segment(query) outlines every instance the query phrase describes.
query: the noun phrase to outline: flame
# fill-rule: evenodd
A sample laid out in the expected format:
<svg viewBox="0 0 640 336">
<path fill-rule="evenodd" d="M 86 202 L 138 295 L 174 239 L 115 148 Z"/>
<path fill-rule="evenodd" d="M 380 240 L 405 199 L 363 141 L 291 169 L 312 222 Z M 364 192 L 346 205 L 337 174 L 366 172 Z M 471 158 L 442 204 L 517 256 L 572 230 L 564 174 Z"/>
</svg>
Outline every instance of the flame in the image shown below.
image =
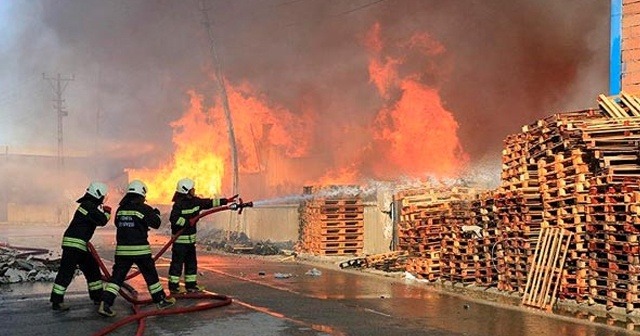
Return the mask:
<svg viewBox="0 0 640 336">
<path fill-rule="evenodd" d="M 416 34 L 407 41 L 399 43 L 396 47 L 402 52 L 396 57 L 387 56 L 383 58 L 381 54 L 385 49 L 382 42 L 380 24 L 375 24 L 370 31 L 365 43 L 370 53 L 369 71 L 371 80 L 387 103 L 387 107 L 380 110 L 373 125 L 374 143 L 375 152 L 385 158 L 374 163 L 374 170 L 379 177 L 391 176 L 397 178 L 398 172 L 411 176 L 417 176 L 425 174 L 433 174 L 439 176 L 454 176 L 468 163 L 468 157 L 464 152 L 457 134 L 459 126 L 452 113 L 444 108 L 435 84 L 424 83 L 425 71 L 433 73 L 436 77 L 448 67 L 445 63 L 442 69 L 433 57 L 445 54 L 445 47 L 426 34 Z M 410 57 L 416 57 L 416 53 L 420 61 L 418 67 L 408 62 Z"/>
<path fill-rule="evenodd" d="M 367 33 L 363 42 L 369 54 L 369 81 L 383 100 L 383 106 L 372 110 L 367 120 L 353 110 L 355 118 L 339 118 L 329 113 L 321 114 L 315 110 L 324 99 L 314 102 L 313 97 L 299 96 L 299 111 L 295 113 L 271 101 L 248 84 L 227 84 L 227 92 L 233 123 L 239 167 L 241 192 L 246 199 L 247 191 L 254 192 L 251 196 L 272 197 L 299 191 L 303 184 L 357 184 L 366 179 L 389 179 L 434 177 L 439 178 L 456 177 L 468 162 L 468 156 L 463 150 L 457 134 L 459 126 L 454 116 L 444 105 L 438 89 L 441 81 L 445 80 L 450 66 L 444 46 L 427 34 L 415 34 L 405 39 L 395 39 L 392 45 L 383 44 L 381 25 L 375 24 Z M 179 178 L 190 177 L 195 180 L 198 191 L 209 198 L 230 189 L 229 183 L 233 174 L 228 125 L 220 99 L 215 97 L 210 108 L 203 106 L 204 96 L 189 90 L 190 106 L 180 119 L 172 123 L 175 151 L 170 161 L 156 169 L 129 169 L 130 177 L 144 180 L 149 186 L 148 200 L 153 203 L 169 203 Z"/>
<path fill-rule="evenodd" d="M 173 141 L 175 149 L 172 159 L 158 169 L 127 169 L 130 180 L 139 179 L 146 183 L 148 188 L 147 201 L 153 204 L 169 204 L 175 190 L 177 181 L 188 176 L 195 181 L 196 191 L 200 194 L 210 197 L 221 192 L 222 180 L 225 172 L 224 157 L 227 149 L 216 146 L 219 142 L 217 125 L 209 122 L 209 115 L 203 111 L 203 97 L 189 90 L 190 106 L 186 113 L 178 120 L 170 124 L 173 129 Z"/>
<path fill-rule="evenodd" d="M 181 178 L 188 177 L 194 179 L 198 193 L 206 197 L 213 197 L 222 193 L 226 181 L 231 180 L 232 169 L 229 130 L 222 105 L 218 99 L 212 108 L 206 109 L 203 105 L 204 97 L 193 91 L 189 91 L 190 107 L 180 119 L 172 123 L 175 150 L 171 161 L 156 169 L 127 169 L 130 180 L 139 179 L 145 182 L 149 189 L 146 201 L 155 204 L 169 204 L 177 182 Z M 303 156 L 307 153 L 309 145 L 308 135 L 313 114 L 309 111 L 298 117 L 283 107 L 269 105 L 265 98 L 254 92 L 249 85 L 228 86 L 227 90 L 229 105 L 231 110 L 239 165 L 239 173 L 254 173 L 264 171 L 266 158 L 275 154 L 265 153 L 264 148 L 276 148 L 275 152 L 287 158 L 294 158 Z M 290 176 L 284 174 L 271 178 L 270 184 L 283 184 Z"/>
<path fill-rule="evenodd" d="M 352 164 L 328 172 L 317 180 L 312 182 L 307 182 L 307 185 L 345 185 L 354 183 L 354 181 L 358 181 L 361 175 L 356 164 Z"/>
</svg>

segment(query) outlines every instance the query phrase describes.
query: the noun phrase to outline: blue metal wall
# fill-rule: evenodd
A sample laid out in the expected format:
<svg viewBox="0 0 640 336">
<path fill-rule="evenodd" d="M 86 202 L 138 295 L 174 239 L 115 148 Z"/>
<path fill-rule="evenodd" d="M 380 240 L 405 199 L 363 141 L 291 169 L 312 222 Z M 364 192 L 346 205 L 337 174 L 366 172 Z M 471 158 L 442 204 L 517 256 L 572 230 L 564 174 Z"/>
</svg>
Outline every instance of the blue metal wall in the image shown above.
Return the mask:
<svg viewBox="0 0 640 336">
<path fill-rule="evenodd" d="M 621 90 L 622 68 L 621 42 L 622 26 L 622 0 L 611 0 L 611 21 L 610 44 L 610 68 L 609 91 L 610 95 L 615 95 L 619 94 Z"/>
</svg>

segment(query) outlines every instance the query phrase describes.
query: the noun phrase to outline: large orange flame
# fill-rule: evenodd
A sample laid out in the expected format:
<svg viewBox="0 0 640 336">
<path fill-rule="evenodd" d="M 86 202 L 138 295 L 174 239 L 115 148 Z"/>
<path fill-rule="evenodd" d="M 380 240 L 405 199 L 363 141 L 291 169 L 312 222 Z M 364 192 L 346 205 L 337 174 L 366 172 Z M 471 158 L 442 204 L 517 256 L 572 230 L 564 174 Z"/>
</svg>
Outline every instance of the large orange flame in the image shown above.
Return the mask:
<svg viewBox="0 0 640 336">
<path fill-rule="evenodd" d="M 468 161 L 457 135 L 459 126 L 452 113 L 448 111 L 441 100 L 438 88 L 442 78 L 446 77 L 449 67 L 444 46 L 426 34 L 417 34 L 389 45 L 383 43 L 381 25 L 375 24 L 366 36 L 365 45 L 369 54 L 369 77 L 384 103 L 384 107 L 372 111 L 364 123 L 361 118 L 337 118 L 329 113 L 330 119 L 318 119 L 323 116 L 314 104 L 302 104 L 297 114 L 270 101 L 247 84 L 226 86 L 236 139 L 239 166 L 241 193 L 259 197 L 272 197 L 300 191 L 303 184 L 359 184 L 365 179 L 386 179 L 434 177 L 455 177 Z M 190 107 L 180 119 L 172 123 L 175 151 L 170 162 L 157 169 L 130 169 L 130 179 L 139 178 L 149 185 L 149 201 L 153 203 L 169 203 L 179 178 L 188 177 L 195 179 L 198 193 L 208 197 L 230 191 L 231 171 L 231 152 L 227 123 L 220 99 L 214 99 L 211 109 L 203 106 L 204 98 L 192 91 Z M 306 101 L 304 96 L 299 98 L 302 103 Z"/>
<path fill-rule="evenodd" d="M 216 145 L 219 143 L 217 125 L 208 122 L 209 115 L 203 111 L 202 102 L 203 98 L 190 90 L 190 107 L 182 117 L 170 125 L 174 128 L 173 139 L 175 149 L 172 160 L 158 169 L 127 169 L 130 180 L 139 179 L 145 182 L 148 187 L 147 201 L 153 204 L 169 204 L 176 187 L 177 181 L 185 177 L 191 178 L 195 181 L 197 192 L 207 196 L 212 196 L 220 193 L 225 169 L 224 149 Z"/>
<path fill-rule="evenodd" d="M 374 124 L 375 151 L 387 159 L 375 162 L 375 171 L 379 177 L 398 177 L 398 173 L 409 176 L 418 176 L 426 174 L 449 177 L 455 176 L 468 161 L 468 157 L 463 151 L 457 133 L 459 126 L 452 113 L 443 108 L 438 89 L 419 80 L 425 75 L 424 71 L 442 71 L 434 61 L 430 61 L 429 56 L 436 56 L 445 53 L 444 47 L 425 33 L 412 36 L 407 42 L 401 42 L 396 47 L 403 52 L 397 57 L 382 57 L 381 53 L 385 49 L 380 36 L 380 25 L 376 24 L 368 33 L 366 44 L 371 55 L 369 69 L 371 80 L 389 106 L 379 111 Z M 399 69 L 407 59 L 417 53 L 422 56 L 421 60 L 423 64 L 415 70 L 410 67 L 404 67 L 401 77 Z"/>
<path fill-rule="evenodd" d="M 139 179 L 147 183 L 149 190 L 147 198 L 148 202 L 156 204 L 169 204 L 174 191 L 177 181 L 185 176 L 195 180 L 197 192 L 205 197 L 213 197 L 222 193 L 225 188 L 230 192 L 228 182 L 232 174 L 230 142 L 227 124 L 221 105 L 218 101 L 213 108 L 204 109 L 202 96 L 190 90 L 190 106 L 187 112 L 178 120 L 172 123 L 175 149 L 172 161 L 157 169 L 128 169 L 129 179 Z M 285 157 L 293 158 L 305 155 L 308 149 L 309 113 L 299 117 L 281 107 L 268 105 L 265 98 L 253 92 L 248 85 L 228 86 L 227 90 L 229 103 L 232 115 L 239 165 L 239 173 L 251 174 L 264 171 L 267 155 L 274 155 L 265 152 L 264 148 L 274 148 Z M 269 184 L 281 184 L 291 177 L 284 174 L 270 178 Z"/>
</svg>

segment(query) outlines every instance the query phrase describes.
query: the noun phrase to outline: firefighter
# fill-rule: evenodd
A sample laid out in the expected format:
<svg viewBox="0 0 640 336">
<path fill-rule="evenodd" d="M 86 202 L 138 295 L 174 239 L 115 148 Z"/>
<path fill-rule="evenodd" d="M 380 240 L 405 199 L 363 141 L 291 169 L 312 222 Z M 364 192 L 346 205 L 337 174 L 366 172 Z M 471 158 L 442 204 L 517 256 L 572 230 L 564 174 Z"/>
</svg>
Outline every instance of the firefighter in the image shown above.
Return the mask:
<svg viewBox="0 0 640 336">
<path fill-rule="evenodd" d="M 110 281 L 106 286 L 98 312 L 104 316 L 115 316 L 115 312 L 111 308 L 126 277 L 133 264 L 136 264 L 143 276 L 153 301 L 160 310 L 171 306 L 176 302 L 175 298 L 168 298 L 160 282 L 153 258 L 148 240 L 148 232 L 151 228 L 158 229 L 161 223 L 160 212 L 157 208 L 153 208 L 145 203 L 147 191 L 147 187 L 142 181 L 134 180 L 127 186 L 127 192 L 120 202 L 115 215 L 115 225 L 117 229 L 116 240 L 115 262 Z"/>
<path fill-rule="evenodd" d="M 98 182 L 92 182 L 87 188 L 85 194 L 77 200 L 78 206 L 70 223 L 63 235 L 62 244 L 62 255 L 60 267 L 53 286 L 50 299 L 54 311 L 66 311 L 70 308 L 63 303 L 65 293 L 74 276 L 78 266 L 86 278 L 90 298 L 96 305 L 100 302 L 103 290 L 101 275 L 98 264 L 88 249 L 87 244 L 94 234 L 96 227 L 104 227 L 110 219 L 111 208 L 104 204 L 108 189 L 105 184 Z"/>
<path fill-rule="evenodd" d="M 195 195 L 195 183 L 192 179 L 184 178 L 178 181 L 174 195 L 172 199 L 173 205 L 170 216 L 171 228 L 173 235 L 177 234 L 180 230 L 185 229 L 172 245 L 172 256 L 169 271 L 169 279 L 168 286 L 171 293 L 176 294 L 184 293 L 185 291 L 190 293 L 202 291 L 204 287 L 198 285 L 197 280 L 196 235 L 197 230 L 195 222 L 191 225 L 190 220 L 199 215 L 200 211 L 232 203 L 237 199 L 238 195 L 228 198 L 201 198 Z M 185 290 L 181 289 L 179 285 L 180 278 L 183 272 L 184 267 L 184 278 Z"/>
</svg>

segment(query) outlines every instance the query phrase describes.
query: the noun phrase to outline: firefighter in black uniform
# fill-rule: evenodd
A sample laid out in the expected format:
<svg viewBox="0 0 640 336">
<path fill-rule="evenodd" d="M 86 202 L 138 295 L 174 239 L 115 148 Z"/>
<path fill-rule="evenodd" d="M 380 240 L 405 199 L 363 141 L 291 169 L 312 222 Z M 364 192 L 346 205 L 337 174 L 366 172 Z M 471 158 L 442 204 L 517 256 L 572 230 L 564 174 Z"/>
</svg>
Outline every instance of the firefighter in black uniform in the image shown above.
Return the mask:
<svg viewBox="0 0 640 336">
<path fill-rule="evenodd" d="M 160 310 L 175 304 L 175 298 L 167 298 L 158 276 L 148 240 L 148 232 L 150 228 L 158 229 L 161 223 L 160 212 L 157 208 L 153 208 L 145 203 L 147 190 L 146 184 L 138 180 L 134 180 L 127 186 L 127 192 L 121 201 L 115 215 L 115 225 L 117 229 L 116 240 L 115 262 L 111 278 L 105 289 L 98 313 L 104 316 L 115 316 L 115 312 L 111 308 L 126 277 L 133 264 L 136 264 L 143 276 L 153 301 Z"/>
<path fill-rule="evenodd" d="M 197 230 L 196 225 L 190 225 L 190 220 L 199 215 L 201 210 L 205 210 L 224 205 L 234 202 L 239 195 L 236 195 L 230 198 L 221 198 L 217 199 L 207 198 L 201 198 L 195 195 L 195 182 L 188 178 L 184 178 L 177 182 L 176 191 L 172 199 L 173 205 L 170 216 L 171 228 L 173 235 L 177 234 L 180 230 L 185 229 L 172 245 L 172 257 L 169 270 L 169 279 L 168 286 L 171 293 L 176 294 L 185 293 L 179 286 L 180 279 L 184 266 L 184 280 L 186 292 L 197 292 L 202 291 L 205 287 L 197 285 L 196 234 Z"/>
<path fill-rule="evenodd" d="M 75 274 L 76 268 L 79 267 L 86 279 L 90 298 L 96 303 L 100 302 L 103 290 L 100 270 L 97 262 L 88 250 L 87 244 L 94 234 L 96 227 L 106 225 L 110 218 L 111 208 L 103 204 L 108 191 L 107 186 L 99 182 L 93 182 L 88 187 L 84 195 L 76 201 L 80 204 L 74 214 L 69 226 L 63 234 L 62 245 L 62 255 L 60 267 L 53 286 L 50 298 L 53 310 L 60 311 L 66 311 L 70 308 L 63 303 L 65 293 Z"/>
</svg>

